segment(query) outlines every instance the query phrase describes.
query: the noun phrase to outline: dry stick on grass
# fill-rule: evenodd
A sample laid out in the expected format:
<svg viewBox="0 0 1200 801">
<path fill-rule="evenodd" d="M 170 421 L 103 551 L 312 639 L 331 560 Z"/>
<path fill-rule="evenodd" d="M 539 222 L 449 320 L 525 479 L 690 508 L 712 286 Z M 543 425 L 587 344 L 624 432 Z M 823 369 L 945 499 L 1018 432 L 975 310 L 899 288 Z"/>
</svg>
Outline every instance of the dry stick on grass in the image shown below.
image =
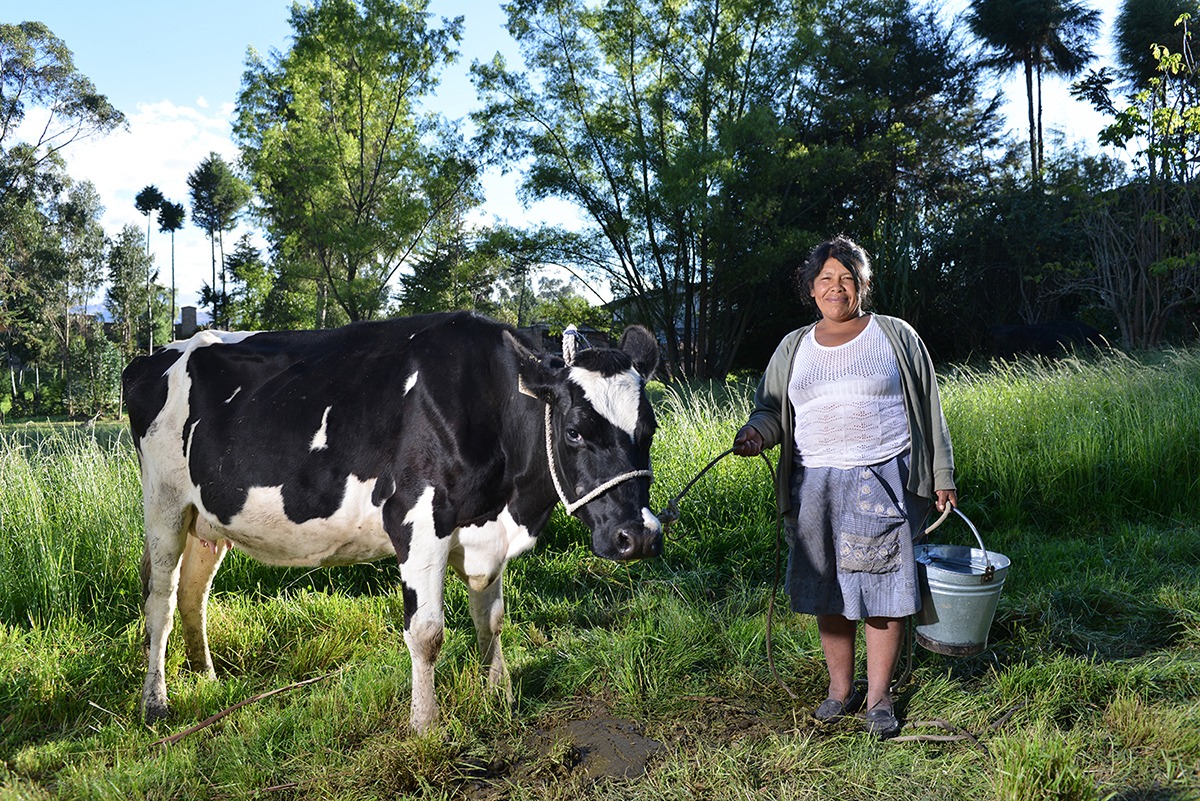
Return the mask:
<svg viewBox="0 0 1200 801">
<path fill-rule="evenodd" d="M 913 727 L 936 726 L 954 733 L 950 735 L 917 734 L 891 738 L 886 742 L 893 743 L 899 743 L 923 741 L 932 742 L 950 742 L 967 740 L 980 749 L 987 755 L 991 756 L 989 751 L 976 735 L 959 728 L 943 720 L 918 721 L 908 725 Z M 995 731 L 1004 725 L 1015 713 L 1024 708 L 1027 704 L 1023 702 L 1010 707 L 998 720 L 989 725 L 988 730 Z"/>
<path fill-rule="evenodd" d="M 158 740 L 152 743 L 151 747 L 159 745 L 171 745 L 187 736 L 210 726 L 231 713 L 247 705 L 284 692 L 325 680 L 337 674 L 340 670 L 325 675 L 301 681 L 252 696 L 222 710 L 198 724 L 176 734 Z"/>
</svg>

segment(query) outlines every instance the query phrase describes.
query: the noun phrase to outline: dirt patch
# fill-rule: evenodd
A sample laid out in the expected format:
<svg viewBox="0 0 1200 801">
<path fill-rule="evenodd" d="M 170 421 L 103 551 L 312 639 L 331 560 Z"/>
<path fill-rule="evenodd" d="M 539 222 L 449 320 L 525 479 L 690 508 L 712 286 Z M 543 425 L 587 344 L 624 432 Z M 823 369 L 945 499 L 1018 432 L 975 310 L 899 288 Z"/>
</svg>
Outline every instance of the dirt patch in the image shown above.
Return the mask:
<svg viewBox="0 0 1200 801">
<path fill-rule="evenodd" d="M 573 766 L 590 778 L 638 778 L 646 774 L 648 761 L 663 748 L 660 742 L 644 736 L 636 723 L 602 714 L 596 714 L 588 718 L 564 722 L 538 735 L 545 750 L 538 749 L 552 758 L 558 753 L 575 762 Z"/>
<path fill-rule="evenodd" d="M 641 727 L 632 721 L 615 717 L 597 708 L 580 718 L 560 721 L 534 731 L 518 749 L 523 756 L 509 749 L 497 754 L 490 764 L 478 762 L 460 764 L 459 768 L 468 780 L 463 788 L 464 794 L 475 801 L 496 801 L 507 798 L 514 787 L 552 784 L 560 788 L 574 786 L 581 788 L 599 780 L 636 780 L 646 775 L 651 761 L 665 748 L 659 741 L 645 736 Z"/>
<path fill-rule="evenodd" d="M 797 730 L 797 720 L 777 703 L 766 708 L 717 698 L 693 698 L 697 705 L 691 714 L 675 719 L 672 724 L 655 730 L 663 741 L 647 736 L 643 727 L 632 720 L 613 716 L 603 704 L 585 702 L 570 710 L 560 710 L 561 719 L 546 723 L 517 742 L 498 748 L 489 761 L 467 760 L 458 766 L 465 780 L 461 793 L 474 801 L 498 801 L 509 798 L 514 788 L 556 787 L 556 797 L 566 798 L 598 781 L 634 781 L 644 778 L 671 749 L 692 747 L 696 742 L 715 739 L 728 744 L 743 739 L 758 740 L 774 733 Z"/>
</svg>

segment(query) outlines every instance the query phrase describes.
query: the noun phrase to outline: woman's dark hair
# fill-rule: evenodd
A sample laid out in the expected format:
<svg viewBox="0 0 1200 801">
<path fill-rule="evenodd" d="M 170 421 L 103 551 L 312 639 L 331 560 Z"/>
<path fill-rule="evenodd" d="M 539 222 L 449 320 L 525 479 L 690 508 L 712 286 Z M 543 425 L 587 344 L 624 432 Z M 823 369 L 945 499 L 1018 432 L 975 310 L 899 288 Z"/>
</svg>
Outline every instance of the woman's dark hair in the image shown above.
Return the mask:
<svg viewBox="0 0 1200 801">
<path fill-rule="evenodd" d="M 842 263 L 850 272 L 853 277 L 858 295 L 860 308 L 865 309 L 869 307 L 871 292 L 871 282 L 872 270 L 869 256 L 863 248 L 846 236 L 840 235 L 815 247 L 798 270 L 797 284 L 803 298 L 816 304 L 811 295 L 815 280 L 828 259 L 833 258 Z"/>
</svg>

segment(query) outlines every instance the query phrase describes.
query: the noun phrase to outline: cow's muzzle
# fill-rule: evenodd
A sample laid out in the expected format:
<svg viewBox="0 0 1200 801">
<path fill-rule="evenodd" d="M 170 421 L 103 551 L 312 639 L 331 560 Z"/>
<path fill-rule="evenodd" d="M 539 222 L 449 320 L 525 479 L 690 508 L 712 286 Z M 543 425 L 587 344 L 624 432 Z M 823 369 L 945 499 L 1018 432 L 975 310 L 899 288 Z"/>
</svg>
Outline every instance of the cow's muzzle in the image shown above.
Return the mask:
<svg viewBox="0 0 1200 801">
<path fill-rule="evenodd" d="M 628 561 L 661 556 L 663 548 L 663 528 L 658 520 L 649 509 L 643 509 L 643 519 L 640 524 L 634 523 L 618 526 L 607 536 L 601 535 L 599 527 L 594 531 L 592 541 L 592 550 L 598 556 L 616 561 Z"/>
</svg>

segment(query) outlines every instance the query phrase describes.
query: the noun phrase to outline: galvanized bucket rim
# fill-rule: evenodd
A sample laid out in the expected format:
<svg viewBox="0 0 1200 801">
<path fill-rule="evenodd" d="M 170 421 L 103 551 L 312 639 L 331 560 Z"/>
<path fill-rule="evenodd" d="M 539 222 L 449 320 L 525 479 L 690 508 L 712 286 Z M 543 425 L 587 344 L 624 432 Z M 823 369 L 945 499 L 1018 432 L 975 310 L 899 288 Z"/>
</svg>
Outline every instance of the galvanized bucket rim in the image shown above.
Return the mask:
<svg viewBox="0 0 1200 801">
<path fill-rule="evenodd" d="M 990 569 L 994 569 L 989 553 L 976 527 L 968 517 L 959 508 L 948 503 L 946 508 L 938 519 L 925 530 L 921 536 L 922 540 L 927 535 L 936 529 L 950 516 L 951 512 L 957 513 L 967 525 L 977 541 L 984 558 L 986 568 Z"/>
</svg>

